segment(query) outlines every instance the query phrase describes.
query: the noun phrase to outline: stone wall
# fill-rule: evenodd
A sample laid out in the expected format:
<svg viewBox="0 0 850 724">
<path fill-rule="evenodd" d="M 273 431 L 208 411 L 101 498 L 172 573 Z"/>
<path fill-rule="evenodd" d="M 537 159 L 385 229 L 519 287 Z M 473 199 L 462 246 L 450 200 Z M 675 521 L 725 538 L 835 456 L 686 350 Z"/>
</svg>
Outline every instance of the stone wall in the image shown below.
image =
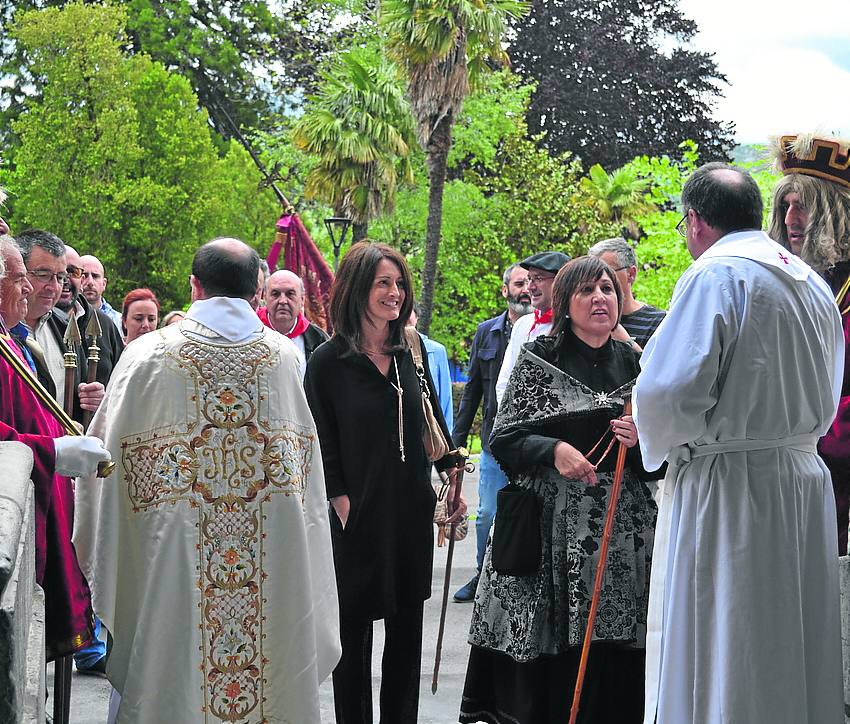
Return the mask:
<svg viewBox="0 0 850 724">
<path fill-rule="evenodd" d="M 32 467 L 32 451 L 20 442 L 0 443 L 0 723 L 45 722 L 45 679 L 44 604 L 42 592 L 35 582 L 34 493 L 30 478 Z"/>
</svg>

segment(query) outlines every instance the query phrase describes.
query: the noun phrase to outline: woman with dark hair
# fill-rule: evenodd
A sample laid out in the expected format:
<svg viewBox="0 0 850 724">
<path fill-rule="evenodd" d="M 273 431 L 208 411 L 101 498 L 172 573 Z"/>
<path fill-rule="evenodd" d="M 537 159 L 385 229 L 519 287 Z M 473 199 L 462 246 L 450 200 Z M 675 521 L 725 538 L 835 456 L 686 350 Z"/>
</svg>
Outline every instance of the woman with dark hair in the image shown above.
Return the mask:
<svg viewBox="0 0 850 724">
<path fill-rule="evenodd" d="M 471 649 L 459 721 L 498 724 L 563 724 L 568 718 L 590 603 L 618 443 L 628 446 L 626 470 L 616 515 L 581 705 L 580 722 L 629 724 L 642 721 L 644 654 L 650 564 L 656 508 L 641 463 L 635 424 L 622 410 L 639 371 L 638 356 L 629 343 L 611 339 L 620 319 L 622 296 L 614 272 L 598 258 L 585 256 L 567 263 L 559 272 L 553 286 L 554 334 L 537 338 L 520 355 L 499 409 L 490 441 L 492 453 L 511 480 L 505 495 L 531 496 L 531 540 L 540 542 L 539 558 L 521 565 L 502 558 L 497 551 L 507 550 L 518 528 L 502 515 L 508 511 L 501 491 L 494 529 L 477 592 L 470 633 Z"/>
<path fill-rule="evenodd" d="M 403 333 L 413 305 L 410 271 L 400 253 L 386 245 L 363 242 L 353 245 L 341 263 L 331 291 L 330 318 L 335 335 L 315 350 L 306 367 L 305 388 L 318 430 L 328 496 L 332 505 L 331 526 L 340 603 L 342 657 L 332 676 L 337 724 L 361 724 L 372 721 L 371 666 L 373 621 L 383 619 L 386 633 L 382 667 L 380 698 L 381 721 L 396 724 L 413 724 L 417 721 L 422 637 L 423 601 L 430 597 L 433 548 L 433 516 L 435 501 L 423 441 L 424 420 L 419 379 Z M 448 455 L 434 464 L 454 478 L 453 457 Z M 451 440 L 438 404 L 431 407 L 447 440 Z M 432 400 L 438 399 L 426 365 L 426 381 Z M 465 503 L 451 517 L 456 520 L 465 512 Z M 421 344 L 423 361 L 428 356 Z"/>
<path fill-rule="evenodd" d="M 124 334 L 125 344 L 128 344 L 140 336 L 149 332 L 154 331 L 157 327 L 160 305 L 155 294 L 150 289 L 144 288 L 131 290 L 125 297 L 122 306 L 122 330 Z"/>
</svg>

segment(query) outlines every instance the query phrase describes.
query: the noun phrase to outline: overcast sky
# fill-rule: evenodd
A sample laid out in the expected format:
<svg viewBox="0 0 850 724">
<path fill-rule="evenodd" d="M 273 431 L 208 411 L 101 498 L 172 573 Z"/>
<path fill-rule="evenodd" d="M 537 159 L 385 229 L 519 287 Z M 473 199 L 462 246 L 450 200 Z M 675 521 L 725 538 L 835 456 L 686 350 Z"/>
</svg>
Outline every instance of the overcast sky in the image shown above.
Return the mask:
<svg viewBox="0 0 850 724">
<path fill-rule="evenodd" d="M 816 130 L 836 133 L 850 139 L 850 0 L 807 0 L 795 3 L 784 0 L 681 0 L 678 4 L 685 15 L 696 21 L 700 31 L 692 43 L 693 48 L 715 53 L 715 60 L 730 82 L 716 106 L 717 119 L 736 122 L 736 140 L 741 143 L 765 143 L 770 135 Z"/>
</svg>

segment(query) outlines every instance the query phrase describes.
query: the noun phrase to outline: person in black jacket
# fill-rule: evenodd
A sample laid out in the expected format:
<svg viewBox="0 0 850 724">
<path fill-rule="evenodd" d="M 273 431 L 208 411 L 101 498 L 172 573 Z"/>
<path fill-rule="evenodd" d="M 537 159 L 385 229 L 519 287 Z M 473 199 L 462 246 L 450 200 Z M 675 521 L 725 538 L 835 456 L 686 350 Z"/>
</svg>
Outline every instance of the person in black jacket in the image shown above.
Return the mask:
<svg viewBox="0 0 850 724">
<path fill-rule="evenodd" d="M 342 657 L 332 676 L 337 724 L 363 724 L 372 721 L 371 684 L 372 621 L 384 619 L 386 635 L 381 678 L 381 722 L 413 724 L 417 721 L 421 655 L 423 603 L 430 596 L 433 552 L 433 515 L 436 499 L 430 483 L 422 436 L 424 420 L 419 380 L 403 332 L 413 304 L 410 272 L 401 254 L 387 246 L 362 242 L 354 245 L 343 259 L 331 291 L 330 317 L 335 335 L 314 352 L 307 365 L 305 389 L 319 435 L 328 497 L 332 505 L 331 526 L 340 603 Z M 448 455 L 434 464 L 455 478 L 454 459 Z M 434 414 L 448 440 L 448 432 L 438 404 L 433 406 Z M 450 515 L 450 521 L 459 519 L 466 507 L 464 503 Z M 433 400 L 437 397 L 426 365 L 426 380 Z M 423 344 L 421 357 L 428 359 Z"/>
<path fill-rule="evenodd" d="M 120 334 L 109 316 L 102 312 L 93 308 L 81 292 L 83 267 L 80 255 L 71 247 L 65 244 L 65 253 L 68 276 L 61 295 L 49 319 L 48 324 L 57 340 L 62 341 L 66 331 L 70 310 L 74 308 L 78 326 L 83 339 L 77 350 L 78 365 L 76 370 L 77 384 L 86 383 L 87 373 L 89 341 L 85 336 L 92 315 L 96 315 L 101 329 L 101 335 L 97 341 L 99 349 L 99 358 L 95 380 L 105 388 L 124 347 Z M 74 405 L 74 419 L 82 421 L 83 411 L 78 393 Z"/>
<path fill-rule="evenodd" d="M 516 263 L 509 266 L 503 274 L 502 296 L 507 300 L 507 310 L 496 317 L 483 322 L 478 326 L 471 348 L 467 383 L 464 389 L 453 431 L 454 446 L 465 446 L 479 403 L 483 400 L 483 411 L 480 432 L 482 450 L 479 467 L 479 503 L 476 520 L 477 574 L 454 594 L 454 601 L 469 602 L 474 598 L 484 558 L 488 538 L 496 511 L 497 492 L 507 484 L 507 479 L 490 452 L 489 439 L 497 409 L 495 386 L 514 323 L 517 319 L 531 312 L 531 298 L 527 289 L 528 271 Z"/>
</svg>

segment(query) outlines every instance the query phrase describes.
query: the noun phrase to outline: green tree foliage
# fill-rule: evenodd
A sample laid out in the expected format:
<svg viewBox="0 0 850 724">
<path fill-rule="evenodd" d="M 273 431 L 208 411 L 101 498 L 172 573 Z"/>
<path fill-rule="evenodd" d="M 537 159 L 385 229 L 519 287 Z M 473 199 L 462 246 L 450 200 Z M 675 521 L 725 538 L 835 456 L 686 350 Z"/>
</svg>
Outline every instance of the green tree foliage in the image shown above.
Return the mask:
<svg viewBox="0 0 850 724">
<path fill-rule="evenodd" d="M 731 147 L 732 128 L 712 119 L 712 104 L 725 80 L 710 55 L 685 48 L 697 31 L 695 23 L 683 16 L 674 0 L 532 0 L 532 11 L 516 25 L 516 37 L 509 49 L 515 70 L 526 80 L 539 83 L 527 118 L 533 134 L 545 132 L 544 144 L 554 152 L 573 151 L 587 168 L 597 162 L 607 169 L 613 169 L 642 154 L 676 155 L 679 142 L 694 138 L 707 158 L 725 158 Z"/>
<path fill-rule="evenodd" d="M 126 8 L 127 14 L 125 49 L 134 54 L 145 53 L 166 67 L 187 77 L 216 128 L 225 138 L 231 135 L 227 114 L 239 125 L 257 127 L 265 117 L 281 110 L 287 101 L 295 102 L 301 92 L 313 90 L 319 61 L 328 54 L 344 32 L 334 20 L 346 10 L 331 3 L 317 3 L 312 0 L 292 0 L 283 6 L 263 0 L 228 0 L 212 3 L 183 0 L 116 0 L 113 5 Z M 5 35 L 0 41 L 0 70 L 12 83 L 4 86 L 5 104 L 0 103 L 0 139 L 7 143 L 11 121 L 23 110 L 25 99 L 40 96 L 42 78 L 31 73 L 26 47 L 17 43 L 14 36 Z M 27 11 L 66 6 L 69 0 L 17 0 L 0 4 L 0 27 L 12 28 L 17 17 Z"/>
<path fill-rule="evenodd" d="M 441 232 L 443 196 L 453 129 L 464 100 L 489 63 L 503 63 L 508 59 L 502 47 L 507 22 L 523 13 L 526 5 L 518 0 L 384 0 L 380 7 L 380 23 L 386 34 L 386 46 L 389 56 L 398 62 L 407 77 L 408 95 L 420 142 L 425 152 L 430 192 L 427 218 L 425 257 L 422 270 L 422 311 L 419 325 L 427 333 L 430 327 Z"/>
<path fill-rule="evenodd" d="M 492 74 L 465 102 L 454 132 L 453 162 L 445 188 L 443 233 L 431 335 L 447 346 L 451 358 L 464 362 L 477 324 L 504 310 L 501 275 L 508 265 L 538 251 L 555 248 L 577 256 L 598 239 L 613 235 L 615 226 L 600 222 L 598 203 L 581 187 L 581 165 L 567 155 L 555 158 L 528 138 L 523 113 L 533 88 L 522 85 L 508 72 Z M 400 247 L 415 271 L 424 266 L 426 223 L 429 195 L 426 170 L 420 158 L 415 189 L 399 191 L 395 215 L 379 219 L 371 226 L 370 237 Z"/>
<path fill-rule="evenodd" d="M 369 222 L 381 214 L 392 213 L 399 179 L 412 184 L 413 176 L 409 152 L 415 144 L 411 117 L 396 67 L 378 53 L 362 49 L 342 54 L 323 75 L 319 91 L 310 101 L 294 129 L 295 146 L 318 157 L 307 177 L 305 192 L 307 198 L 318 198 L 332 207 L 337 215 L 351 218 L 354 223 L 354 241 L 365 238 Z"/>
<path fill-rule="evenodd" d="M 599 164 L 594 164 L 588 171 L 588 175 L 582 180 L 582 184 L 589 194 L 597 199 L 604 220 L 619 224 L 624 237 L 638 240 L 642 232 L 636 221 L 637 217 L 655 211 L 655 206 L 646 196 L 651 181 L 647 178 L 640 178 L 633 167 L 625 166 L 608 175 Z"/>
<path fill-rule="evenodd" d="M 14 196 L 12 223 L 18 228 L 29 225 L 50 229 L 81 252 L 97 254 L 108 270 L 115 298 L 135 287 L 148 286 L 158 293 L 164 306 L 182 306 L 188 298 L 187 278 L 192 254 L 199 244 L 222 232 L 221 218 L 236 220 L 238 213 L 232 194 L 256 186 L 258 174 L 248 167 L 242 151 L 232 149 L 221 161 L 212 140 L 206 112 L 201 109 L 188 81 L 142 55 L 127 57 L 121 51 L 125 14 L 122 8 L 74 3 L 63 8 L 25 13 L 14 34 L 32 60 L 32 72 L 44 80 L 41 100 L 30 104 L 13 126 L 22 142 L 7 183 Z M 275 205 L 270 195 L 253 193 L 253 222 L 247 214 L 235 230 L 244 234 L 262 213 L 273 219 Z M 262 212 L 261 195 L 268 199 Z"/>
<path fill-rule="evenodd" d="M 668 308 L 676 282 L 692 262 L 684 238 L 675 230 L 682 217 L 680 201 L 682 189 L 687 179 L 700 163 L 697 145 L 691 140 L 682 143 L 676 156 L 636 157 L 622 169 L 649 182 L 646 199 L 655 209 L 636 216 L 636 220 L 645 233 L 636 247 L 640 271 L 634 288 L 636 297 L 661 308 Z M 750 172 L 760 187 L 765 204 L 765 224 L 769 211 L 771 194 L 777 178 L 765 161 L 734 164 Z"/>
</svg>

